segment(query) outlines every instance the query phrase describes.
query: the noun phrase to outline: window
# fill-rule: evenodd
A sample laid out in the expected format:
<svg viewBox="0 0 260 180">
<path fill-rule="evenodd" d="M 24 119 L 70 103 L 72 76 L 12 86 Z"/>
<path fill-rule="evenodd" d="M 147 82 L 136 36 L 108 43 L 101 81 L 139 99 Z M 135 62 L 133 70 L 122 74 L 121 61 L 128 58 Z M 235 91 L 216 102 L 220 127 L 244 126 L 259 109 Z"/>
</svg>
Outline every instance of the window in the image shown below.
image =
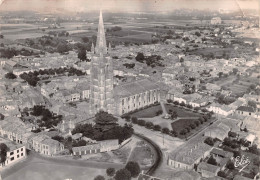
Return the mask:
<svg viewBox="0 0 260 180">
<path fill-rule="evenodd" d="M 251 113 L 248 114 L 251 115 Z"/>
<path fill-rule="evenodd" d="M 14 153 L 15 152 L 10 152 L 10 155 L 13 155 Z"/>
<path fill-rule="evenodd" d="M 17 150 L 17 153 L 19 153 L 19 150 Z"/>
<path fill-rule="evenodd" d="M 122 105 L 124 105 L 124 99 L 122 99 Z"/>
<path fill-rule="evenodd" d="M 19 155 L 17 155 L 17 158 L 19 158 Z"/>
<path fill-rule="evenodd" d="M 13 161 L 14 159 L 14 157 L 13 157 L 9 160 Z"/>
<path fill-rule="evenodd" d="M 21 153 L 21 156 L 23 156 L 23 153 Z"/>
</svg>

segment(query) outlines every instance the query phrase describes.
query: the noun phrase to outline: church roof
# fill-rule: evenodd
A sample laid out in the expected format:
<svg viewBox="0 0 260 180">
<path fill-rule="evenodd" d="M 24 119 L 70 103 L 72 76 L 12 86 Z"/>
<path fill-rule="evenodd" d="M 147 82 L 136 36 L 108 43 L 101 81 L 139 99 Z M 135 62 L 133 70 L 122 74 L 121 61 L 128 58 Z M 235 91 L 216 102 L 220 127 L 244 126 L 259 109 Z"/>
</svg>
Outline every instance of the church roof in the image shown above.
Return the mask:
<svg viewBox="0 0 260 180">
<path fill-rule="evenodd" d="M 152 90 L 157 89 L 160 87 L 149 79 L 142 79 L 140 80 L 128 83 L 123 84 L 115 87 L 114 90 L 114 96 L 124 97 L 132 96 L 133 95 L 142 93 L 148 90 Z"/>
</svg>

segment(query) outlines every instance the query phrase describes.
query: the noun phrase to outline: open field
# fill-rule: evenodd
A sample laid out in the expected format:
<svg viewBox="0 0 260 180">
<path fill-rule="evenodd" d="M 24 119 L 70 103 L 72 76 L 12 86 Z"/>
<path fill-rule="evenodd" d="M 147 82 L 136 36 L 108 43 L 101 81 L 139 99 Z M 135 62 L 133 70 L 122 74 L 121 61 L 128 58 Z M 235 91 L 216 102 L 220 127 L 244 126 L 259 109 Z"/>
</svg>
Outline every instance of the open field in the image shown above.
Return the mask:
<svg viewBox="0 0 260 180">
<path fill-rule="evenodd" d="M 73 167 L 65 165 L 46 164 L 44 163 L 32 163 L 20 170 L 5 178 L 5 180 L 25 180 L 29 179 L 34 180 L 44 180 L 49 179 L 54 180 L 58 180 L 70 178 L 74 180 L 80 180 L 93 179 L 98 175 L 104 175 L 106 174 L 105 169 L 92 168 L 82 167 Z"/>
</svg>

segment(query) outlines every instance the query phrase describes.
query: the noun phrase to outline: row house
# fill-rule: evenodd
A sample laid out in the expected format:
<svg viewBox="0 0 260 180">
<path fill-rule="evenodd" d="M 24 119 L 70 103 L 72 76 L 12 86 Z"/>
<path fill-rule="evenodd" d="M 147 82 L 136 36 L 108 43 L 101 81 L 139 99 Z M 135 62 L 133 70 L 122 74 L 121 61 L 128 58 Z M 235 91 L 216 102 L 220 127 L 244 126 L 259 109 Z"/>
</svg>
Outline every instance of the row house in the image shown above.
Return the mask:
<svg viewBox="0 0 260 180">
<path fill-rule="evenodd" d="M 172 167 L 175 168 L 181 169 L 190 170 L 194 169 L 194 165 L 197 164 L 203 159 L 209 155 L 212 148 L 212 147 L 203 142 L 202 140 L 197 138 L 196 141 L 194 138 L 192 141 L 181 146 L 177 149 L 169 154 L 168 160 L 167 164 Z"/>
<path fill-rule="evenodd" d="M 213 103 L 206 109 L 209 111 L 211 111 L 215 113 L 220 115 L 227 116 L 233 113 L 234 111 L 234 109 L 226 105 L 222 105 L 217 103 Z"/>
<path fill-rule="evenodd" d="M 118 139 L 114 139 L 110 140 L 98 141 L 96 143 L 92 144 L 87 144 L 86 146 L 74 147 L 72 149 L 74 157 L 75 156 L 79 156 L 83 155 L 94 154 L 104 152 L 109 152 L 118 149 L 120 145 Z"/>
</svg>

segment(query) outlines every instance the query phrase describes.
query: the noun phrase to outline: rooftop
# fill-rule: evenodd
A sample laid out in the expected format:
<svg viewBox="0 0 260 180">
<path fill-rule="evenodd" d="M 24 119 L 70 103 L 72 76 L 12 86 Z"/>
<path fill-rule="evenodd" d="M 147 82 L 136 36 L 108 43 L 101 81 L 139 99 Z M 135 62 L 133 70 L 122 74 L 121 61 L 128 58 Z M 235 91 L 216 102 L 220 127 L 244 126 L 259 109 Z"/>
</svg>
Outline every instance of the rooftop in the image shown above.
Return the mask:
<svg viewBox="0 0 260 180">
<path fill-rule="evenodd" d="M 206 163 L 207 162 L 201 162 L 200 164 L 199 162 L 198 169 L 202 169 L 209 172 L 216 173 L 218 170 L 219 172 L 220 167 Z"/>
</svg>

